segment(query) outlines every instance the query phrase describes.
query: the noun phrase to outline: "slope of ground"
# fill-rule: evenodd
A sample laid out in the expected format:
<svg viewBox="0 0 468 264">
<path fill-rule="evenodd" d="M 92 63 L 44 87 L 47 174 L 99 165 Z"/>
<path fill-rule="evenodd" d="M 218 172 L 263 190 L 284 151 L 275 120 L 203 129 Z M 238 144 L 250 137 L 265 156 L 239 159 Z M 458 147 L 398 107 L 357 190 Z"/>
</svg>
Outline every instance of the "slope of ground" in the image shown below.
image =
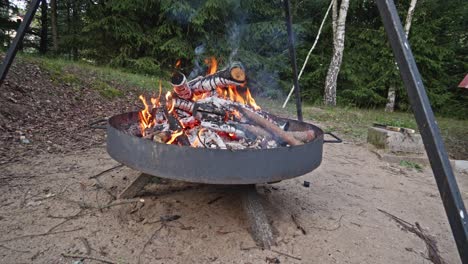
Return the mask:
<svg viewBox="0 0 468 264">
<path fill-rule="evenodd" d="M 138 95 L 144 90 L 139 86 L 135 86 L 131 82 L 115 81 L 109 77 L 105 78 L 98 71 L 88 67 L 83 67 L 78 64 L 60 64 L 59 61 L 19 57 L 13 64 L 5 81 L 0 90 L 0 163 L 20 159 L 26 155 L 31 156 L 40 153 L 63 153 L 80 149 L 85 149 L 103 141 L 105 132 L 90 129 L 89 123 L 118 113 L 138 109 Z M 118 75 L 119 71 L 113 71 L 114 75 Z M 154 81 L 153 86 L 157 86 Z"/>
</svg>

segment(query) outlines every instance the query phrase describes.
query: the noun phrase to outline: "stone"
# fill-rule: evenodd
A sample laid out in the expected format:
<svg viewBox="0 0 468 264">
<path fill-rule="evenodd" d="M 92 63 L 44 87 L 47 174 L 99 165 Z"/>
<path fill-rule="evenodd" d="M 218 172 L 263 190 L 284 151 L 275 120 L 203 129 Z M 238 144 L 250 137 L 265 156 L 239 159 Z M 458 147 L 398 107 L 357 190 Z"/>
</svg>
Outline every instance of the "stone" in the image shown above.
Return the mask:
<svg viewBox="0 0 468 264">
<path fill-rule="evenodd" d="M 421 135 L 418 133 L 411 133 L 397 132 L 375 127 L 370 127 L 368 130 L 367 142 L 373 145 L 377 148 L 387 150 L 394 153 L 407 153 L 424 154 L 425 150 L 422 139 Z"/>
</svg>

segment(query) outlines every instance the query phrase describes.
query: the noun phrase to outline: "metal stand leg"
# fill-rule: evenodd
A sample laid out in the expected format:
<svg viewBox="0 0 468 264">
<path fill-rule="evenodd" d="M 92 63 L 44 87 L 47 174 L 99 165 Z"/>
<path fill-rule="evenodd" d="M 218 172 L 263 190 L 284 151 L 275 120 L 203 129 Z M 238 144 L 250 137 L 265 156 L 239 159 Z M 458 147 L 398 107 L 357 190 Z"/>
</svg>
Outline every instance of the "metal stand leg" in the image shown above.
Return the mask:
<svg viewBox="0 0 468 264">
<path fill-rule="evenodd" d="M 303 121 L 302 108 L 301 95 L 301 91 L 299 85 L 298 76 L 295 45 L 293 32 L 292 27 L 292 21 L 290 4 L 289 0 L 284 0 L 284 7 L 286 15 L 286 23 L 288 35 L 288 40 L 290 56 L 293 73 L 294 88 L 295 90 L 296 103 L 297 117 L 299 121 Z"/>
<path fill-rule="evenodd" d="M 393 0 L 378 0 L 377 3 L 384 25 L 386 31 L 405 86 L 407 90 L 411 104 L 431 165 L 443 203 L 461 259 L 463 263 L 468 263 L 468 216 L 451 166 L 432 110 L 419 72 L 416 64 L 408 41 L 406 37 Z"/>
<path fill-rule="evenodd" d="M 261 196 L 257 192 L 254 184 L 250 186 L 242 187 L 242 203 L 243 209 L 246 213 L 249 224 L 250 224 L 251 234 L 257 244 L 263 248 L 268 249 L 274 244 L 272 230 L 267 217 L 264 211 L 264 208 L 261 203 Z"/>
<path fill-rule="evenodd" d="M 42 0 L 33 0 L 30 5 L 30 8 L 25 16 L 23 21 L 20 26 L 12 43 L 7 52 L 3 62 L 0 68 L 0 86 L 1 86 L 16 55 L 19 44 L 22 42 L 27 29 L 28 29 L 37 10 L 39 5 Z"/>
<path fill-rule="evenodd" d="M 139 192 L 155 177 L 144 173 L 142 173 L 123 190 L 118 196 L 119 199 L 128 199 L 136 197 Z"/>
</svg>

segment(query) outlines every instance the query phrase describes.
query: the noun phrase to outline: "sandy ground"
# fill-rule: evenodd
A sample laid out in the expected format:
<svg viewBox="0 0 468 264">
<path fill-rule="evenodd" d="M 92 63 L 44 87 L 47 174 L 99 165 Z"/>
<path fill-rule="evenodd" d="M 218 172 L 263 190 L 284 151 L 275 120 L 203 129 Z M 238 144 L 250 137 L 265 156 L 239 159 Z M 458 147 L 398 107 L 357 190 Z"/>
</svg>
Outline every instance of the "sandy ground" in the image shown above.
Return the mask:
<svg viewBox="0 0 468 264">
<path fill-rule="evenodd" d="M 364 146 L 348 144 L 329 144 L 324 147 L 324 159 L 320 168 L 304 176 L 272 185 L 257 186 L 266 199 L 267 214 L 275 230 L 277 245 L 271 250 L 257 249 L 248 231 L 248 223 L 241 209 L 239 194 L 231 188 L 159 180 L 148 186 L 139 201 L 106 207 L 107 203 L 138 175 L 136 171 L 123 167 L 100 176 L 101 185 L 89 177 L 118 164 L 107 155 L 104 146 L 72 154 L 62 155 L 45 154 L 31 158 L 25 162 L 8 164 L 0 166 L 0 263 L 100 263 L 102 261 L 65 257 L 71 255 L 79 255 L 116 263 L 415 263 L 429 263 L 425 243 L 414 234 L 402 230 L 396 223 L 377 209 L 384 210 L 411 223 L 418 222 L 438 243 L 441 255 L 449 263 L 460 263 L 458 255 L 431 171 L 427 168 L 421 172 L 382 162 Z M 463 198 L 468 201 L 468 174 L 457 175 Z M 291 216 L 295 216 L 299 225 L 304 228 L 305 234 L 298 229 Z M 303 180 L 311 181 L 310 189 L 302 186 Z"/>
</svg>

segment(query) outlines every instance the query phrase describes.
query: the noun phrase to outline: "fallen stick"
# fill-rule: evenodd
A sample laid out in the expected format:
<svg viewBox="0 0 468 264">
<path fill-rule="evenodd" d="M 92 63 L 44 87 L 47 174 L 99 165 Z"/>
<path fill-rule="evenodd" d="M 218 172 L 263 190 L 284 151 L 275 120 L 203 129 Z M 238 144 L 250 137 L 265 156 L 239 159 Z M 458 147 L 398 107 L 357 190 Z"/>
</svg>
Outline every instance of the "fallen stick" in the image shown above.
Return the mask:
<svg viewBox="0 0 468 264">
<path fill-rule="evenodd" d="M 293 146 L 301 145 L 302 143 L 298 140 L 284 131 L 276 125 L 257 114 L 247 109 L 242 107 L 238 107 L 239 112 L 245 117 L 257 125 L 261 126 L 263 128 L 273 135 L 280 138 L 281 139 L 290 145 Z"/>
<path fill-rule="evenodd" d="M 83 229 L 82 227 L 78 228 L 75 228 L 75 229 L 59 231 L 42 233 L 36 234 L 23 235 L 21 236 L 11 238 L 3 240 L 0 241 L 0 243 L 8 242 L 25 238 L 30 238 L 44 236 L 51 235 L 55 234 L 72 232 L 77 231 Z"/>
<path fill-rule="evenodd" d="M 98 177 L 106 173 L 116 169 L 120 168 L 124 166 L 123 164 L 118 164 L 120 165 L 117 165 L 108 169 L 105 170 L 95 175 L 89 177 L 89 179 L 93 179 Z"/>
<path fill-rule="evenodd" d="M 292 221 L 293 221 L 297 228 L 301 231 L 303 235 L 306 235 L 307 233 L 305 229 L 299 221 L 296 215 L 295 214 L 291 214 Z"/>
<path fill-rule="evenodd" d="M 108 260 L 94 257 L 79 255 L 71 255 L 63 253 L 61 255 L 66 258 L 73 258 L 86 259 L 98 261 L 103 263 L 112 264 L 116 264 L 118 263 L 110 260 Z"/>
<path fill-rule="evenodd" d="M 89 244 L 88 240 L 84 237 L 79 237 L 76 239 L 80 240 L 83 244 L 86 250 L 85 254 L 88 255 L 90 255 L 91 251 L 91 246 Z"/>
<path fill-rule="evenodd" d="M 420 238 L 425 242 L 428 253 L 428 259 L 435 264 L 445 264 L 445 261 L 440 255 L 437 242 L 432 235 L 426 234 L 417 221 L 414 225 L 388 212 L 381 209 L 376 209 L 387 216 L 393 220 L 399 225 L 401 226 L 402 230 L 408 231 L 414 234 Z"/>
<path fill-rule="evenodd" d="M 294 256 L 291 255 L 286 253 L 282 252 L 272 249 L 269 250 L 273 252 L 274 252 L 283 256 L 291 258 L 298 260 L 302 260 L 301 258 Z"/>
</svg>

